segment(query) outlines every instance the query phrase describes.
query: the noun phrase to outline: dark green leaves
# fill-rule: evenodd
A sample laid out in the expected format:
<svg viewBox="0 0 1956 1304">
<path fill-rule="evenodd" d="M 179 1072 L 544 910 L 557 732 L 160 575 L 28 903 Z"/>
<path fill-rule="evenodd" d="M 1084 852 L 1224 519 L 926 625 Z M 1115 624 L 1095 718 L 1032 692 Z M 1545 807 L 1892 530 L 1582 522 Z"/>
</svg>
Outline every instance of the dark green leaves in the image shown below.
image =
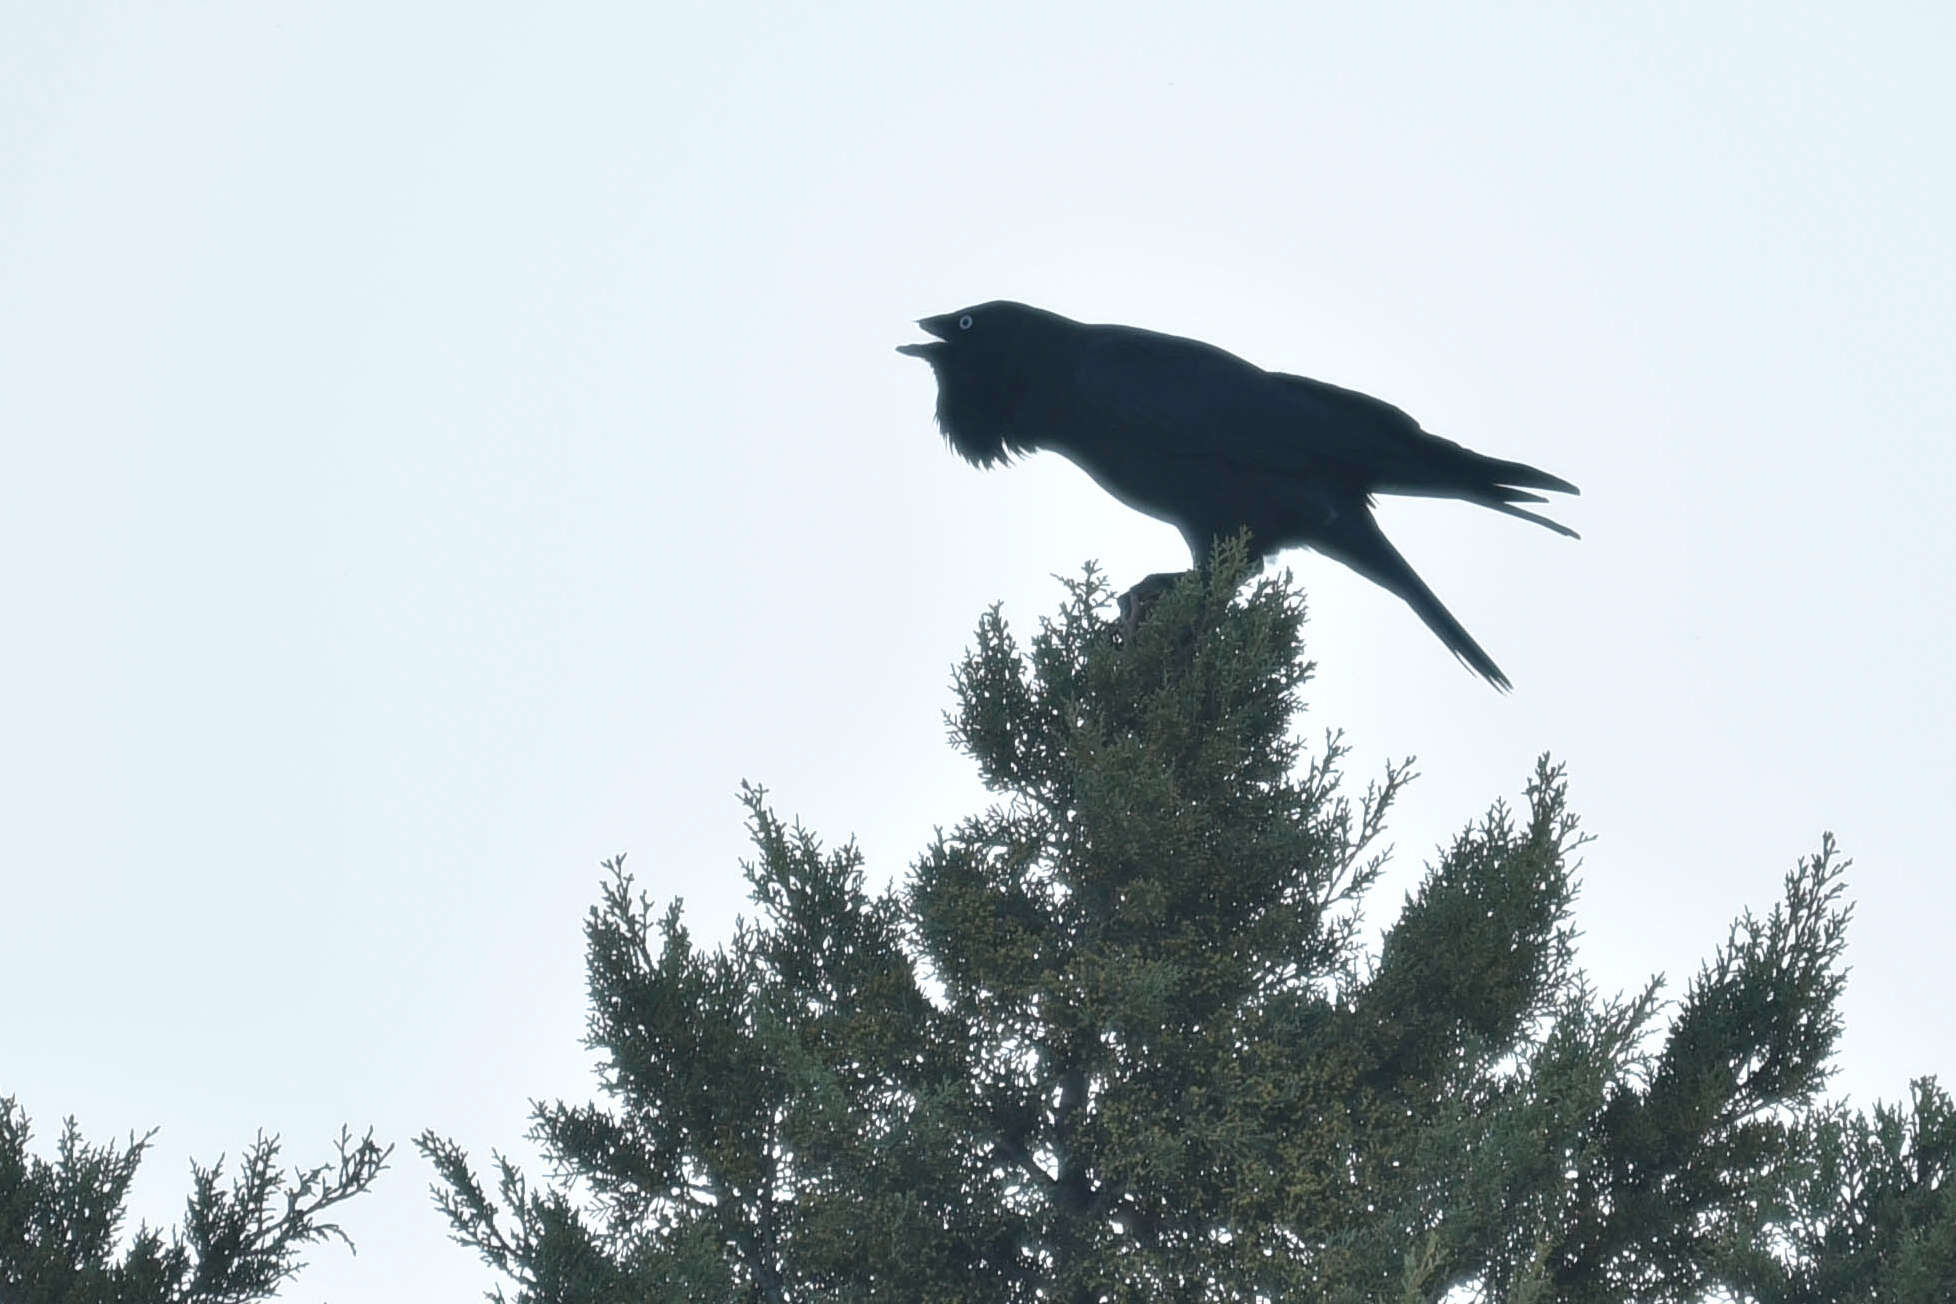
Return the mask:
<svg viewBox="0 0 1956 1304">
<path fill-rule="evenodd" d="M 1576 963 L 1571 856 L 1581 842 L 1562 770 L 1543 759 L 1526 786 L 1523 813 L 1498 805 L 1439 855 L 1376 949 L 1365 945 L 1356 910 L 1382 867 L 1371 847 L 1412 769 L 1393 765 L 1356 800 L 1343 795 L 1339 735 L 1310 755 L 1299 740 L 1302 602 L 1286 582 L 1253 578 L 1238 545 L 1167 589 L 1138 624 L 1112 619 L 1110 592 L 1091 569 L 1024 644 L 994 608 L 956 672 L 950 732 L 999 799 L 928 846 L 899 888 L 871 896 L 855 848 L 827 849 L 744 791 L 757 857 L 745 868 L 758 914 L 711 953 L 693 946 L 675 906 L 657 912 L 617 866 L 589 925 L 593 1047 L 603 1055 L 604 1105 L 539 1107 L 535 1134 L 565 1180 L 539 1195 L 505 1164 L 492 1199 L 452 1145 L 424 1136 L 455 1231 L 536 1300 L 666 1299 L 1700 1300 L 1740 1291 L 1768 1300 L 1930 1299 L 1956 1245 L 1946 1179 L 1955 1143 L 1947 1098 L 1925 1083 L 1910 1114 L 1855 1115 L 1816 1103 L 1837 1034 L 1845 908 L 1832 841 L 1788 878 L 1786 899 L 1762 918 L 1744 917 L 1663 1024 L 1655 984 L 1627 998 L 1597 994 Z"/>
<path fill-rule="evenodd" d="M 88 1145 L 71 1118 L 64 1126 L 53 1163 L 29 1154 L 29 1121 L 12 1098 L 0 1098 L 0 1300 L 8 1304 L 243 1304 L 269 1298 L 303 1266 L 298 1257 L 304 1246 L 333 1238 L 351 1242 L 320 1214 L 366 1189 L 384 1168 L 391 1149 L 341 1132 L 336 1163 L 285 1174 L 278 1168 L 279 1141 L 261 1135 L 245 1152 L 234 1180 L 224 1182 L 222 1161 L 207 1168 L 193 1165 L 193 1188 L 182 1229 L 168 1237 L 146 1226 L 138 1228 L 124 1250 L 119 1240 L 127 1191 L 151 1138 L 132 1138 L 126 1147 Z"/>
</svg>

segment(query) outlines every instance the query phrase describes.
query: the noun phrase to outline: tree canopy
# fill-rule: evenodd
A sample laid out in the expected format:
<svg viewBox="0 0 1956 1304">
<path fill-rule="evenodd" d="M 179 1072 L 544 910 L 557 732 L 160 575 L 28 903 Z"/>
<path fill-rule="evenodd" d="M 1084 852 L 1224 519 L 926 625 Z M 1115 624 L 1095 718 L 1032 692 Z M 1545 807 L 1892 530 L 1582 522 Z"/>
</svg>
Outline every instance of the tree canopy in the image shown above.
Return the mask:
<svg viewBox="0 0 1956 1304">
<path fill-rule="evenodd" d="M 1413 771 L 1407 761 L 1350 793 L 1338 734 L 1308 748 L 1298 730 L 1303 602 L 1286 580 L 1249 577 L 1240 546 L 1168 592 L 1138 628 L 1109 619 L 1110 592 L 1091 568 L 1023 644 L 994 607 L 956 673 L 951 733 L 998 799 L 927 846 L 900 883 L 872 893 L 855 846 L 827 847 L 747 787 L 754 913 L 724 946 L 696 945 L 677 903 L 653 903 L 616 859 L 585 928 L 600 1101 L 539 1104 L 532 1133 L 556 1171 L 542 1186 L 498 1155 L 492 1191 L 453 1141 L 422 1135 L 454 1235 L 504 1273 L 521 1301 L 692 1299 L 1536 1301 L 1944 1301 L 1956 1276 L 1956 1126 L 1947 1094 L 1924 1078 L 1908 1102 L 1862 1115 L 1822 1095 L 1840 1025 L 1847 865 L 1830 837 L 1786 876 L 1783 898 L 1762 915 L 1746 914 L 1679 995 L 1599 993 L 1576 962 L 1574 853 L 1583 844 L 1561 767 L 1542 759 L 1513 809 L 1500 802 L 1440 851 L 1375 946 L 1359 915 L 1383 865 L 1375 846 Z"/>
</svg>

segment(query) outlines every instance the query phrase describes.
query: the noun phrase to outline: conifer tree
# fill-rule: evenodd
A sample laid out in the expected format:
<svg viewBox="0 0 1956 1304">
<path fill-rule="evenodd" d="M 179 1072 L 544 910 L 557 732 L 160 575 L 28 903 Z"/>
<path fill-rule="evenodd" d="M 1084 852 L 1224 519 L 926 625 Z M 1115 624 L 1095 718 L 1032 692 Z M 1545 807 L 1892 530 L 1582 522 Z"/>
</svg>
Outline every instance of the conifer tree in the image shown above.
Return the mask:
<svg viewBox="0 0 1956 1304">
<path fill-rule="evenodd" d="M 745 868 L 758 915 L 711 951 L 636 889 L 619 859 L 589 920 L 590 1046 L 601 1054 L 602 1103 L 539 1105 L 533 1135 L 560 1174 L 541 1189 L 499 1155 L 493 1196 L 454 1143 L 423 1133 L 453 1233 L 507 1276 L 524 1302 L 712 1299 L 1517 1301 L 1944 1300 L 1956 1238 L 1956 1131 L 1947 1095 L 1924 1079 L 1909 1106 L 1863 1118 L 1821 1098 L 1837 1034 L 1847 907 L 1832 839 L 1787 876 L 1784 898 L 1763 917 L 1746 916 L 1673 1004 L 1655 982 L 1623 998 L 1598 994 L 1575 963 L 1573 855 L 1582 842 L 1560 767 L 1540 762 L 1516 811 L 1499 804 L 1442 851 L 1374 949 L 1358 913 L 1383 864 L 1374 848 L 1412 767 L 1396 764 L 1356 797 L 1345 794 L 1337 734 L 1309 753 L 1297 735 L 1302 603 L 1285 581 L 1248 578 L 1241 547 L 1172 589 L 1135 629 L 1108 619 L 1109 592 L 1091 569 L 1024 647 L 994 608 L 957 672 L 952 734 L 999 800 L 926 848 L 900 886 L 871 894 L 855 847 L 827 848 L 745 789 L 756 856 Z"/>
<path fill-rule="evenodd" d="M 370 1187 L 391 1154 L 368 1135 L 357 1141 L 344 1129 L 337 1141 L 337 1162 L 287 1174 L 278 1167 L 279 1140 L 261 1135 L 246 1149 L 233 1180 L 225 1183 L 222 1158 L 207 1168 L 193 1163 L 193 1182 L 183 1225 L 167 1234 L 143 1224 L 123 1243 L 126 1196 L 153 1134 L 95 1146 L 82 1138 L 74 1118 L 66 1119 L 52 1163 L 30 1152 L 31 1122 L 14 1098 L 0 1098 L 0 1304 L 240 1304 L 269 1299 L 304 1266 L 297 1257 L 306 1245 L 335 1238 L 352 1247 L 343 1230 L 320 1215 Z"/>
</svg>

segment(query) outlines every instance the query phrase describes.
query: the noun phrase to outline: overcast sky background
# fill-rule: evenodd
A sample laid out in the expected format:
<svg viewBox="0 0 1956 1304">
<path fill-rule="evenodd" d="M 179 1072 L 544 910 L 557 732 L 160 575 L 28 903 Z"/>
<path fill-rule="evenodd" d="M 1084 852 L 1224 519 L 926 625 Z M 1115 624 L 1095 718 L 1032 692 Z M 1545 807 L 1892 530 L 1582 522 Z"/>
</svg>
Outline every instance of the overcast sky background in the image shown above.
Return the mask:
<svg viewBox="0 0 1956 1304">
<path fill-rule="evenodd" d="M 1839 1087 L 1861 1104 L 1956 1065 L 1949 847 L 1956 841 L 1956 362 L 1956 10 L 1940 5 L 1356 6 L 816 5 L 104 4 L 0 4 L 0 1075 L 51 1143 L 67 1113 L 96 1141 L 160 1126 L 133 1211 L 176 1222 L 194 1158 L 235 1155 L 262 1126 L 310 1164 L 343 1120 L 401 1145 L 377 1190 L 342 1210 L 360 1254 L 320 1247 L 289 1299 L 474 1299 L 488 1273 L 447 1240 L 410 1138 L 423 1127 L 522 1156 L 530 1097 L 590 1097 L 580 929 L 607 855 L 622 851 L 654 896 L 683 895 L 698 938 L 721 941 L 742 904 L 742 778 L 832 842 L 856 836 L 882 882 L 985 796 L 943 737 L 950 668 L 988 602 L 1028 630 L 1088 557 L 1120 584 L 1186 562 L 1174 531 L 1128 512 L 1055 457 L 981 475 L 943 449 L 928 368 L 894 353 L 918 316 L 997 297 L 1209 339 L 1257 362 L 1380 394 L 1448 437 L 1567 476 L 1585 492 L 1558 509 L 1581 543 L 1465 505 L 1403 499 L 1381 509 L 1388 533 L 1517 684 L 1505 699 L 1461 668 L 1398 600 L 1309 553 L 1289 557 L 1311 598 L 1309 730 L 1348 729 L 1357 783 L 1408 753 L 1422 770 L 1391 829 L 1399 866 L 1369 913 L 1381 925 L 1439 842 L 1522 788 L 1537 753 L 1564 759 L 1591 845 L 1577 911 L 1587 967 L 1606 990 L 1666 971 L 1674 995 L 1743 908 L 1769 909 L 1785 872 L 1831 828 L 1857 863 Z"/>
</svg>

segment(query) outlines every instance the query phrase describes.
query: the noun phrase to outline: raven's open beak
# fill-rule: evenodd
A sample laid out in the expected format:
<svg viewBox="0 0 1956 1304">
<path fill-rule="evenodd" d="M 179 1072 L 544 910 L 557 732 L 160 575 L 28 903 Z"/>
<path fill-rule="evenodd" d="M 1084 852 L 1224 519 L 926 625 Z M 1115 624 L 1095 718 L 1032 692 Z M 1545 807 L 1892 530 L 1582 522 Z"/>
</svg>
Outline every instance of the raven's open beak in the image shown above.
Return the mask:
<svg viewBox="0 0 1956 1304">
<path fill-rule="evenodd" d="M 898 346 L 896 351 L 911 356 L 927 359 L 944 347 L 943 341 L 949 338 L 949 325 L 945 316 L 922 318 L 915 322 L 917 326 L 937 338 L 935 342 L 915 343 Z"/>
</svg>

